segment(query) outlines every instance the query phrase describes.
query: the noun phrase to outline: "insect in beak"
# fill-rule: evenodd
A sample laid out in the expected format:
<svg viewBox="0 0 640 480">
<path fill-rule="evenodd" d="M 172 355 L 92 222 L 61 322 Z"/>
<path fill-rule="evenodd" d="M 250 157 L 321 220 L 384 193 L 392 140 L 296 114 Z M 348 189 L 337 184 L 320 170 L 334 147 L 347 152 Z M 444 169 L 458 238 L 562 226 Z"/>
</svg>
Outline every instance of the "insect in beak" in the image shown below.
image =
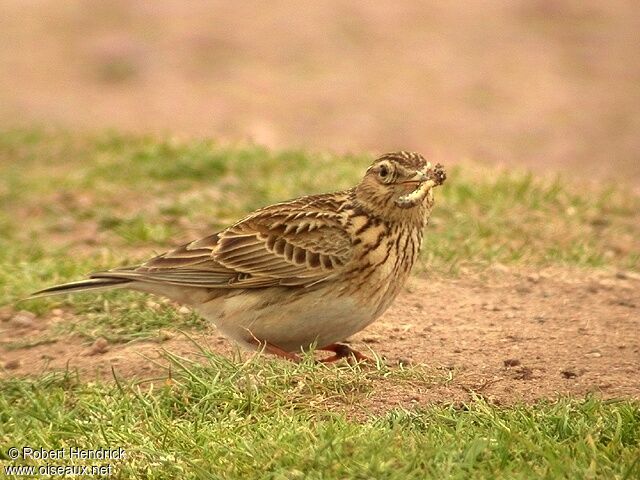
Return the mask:
<svg viewBox="0 0 640 480">
<path fill-rule="evenodd" d="M 400 197 L 395 201 L 397 206 L 401 208 L 411 208 L 421 203 L 432 188 L 443 183 L 446 178 L 443 167 L 438 163 L 434 168 L 429 162 L 423 171 L 417 171 L 416 174 L 407 181 L 402 183 L 411 183 L 418 186 L 412 192 Z"/>
</svg>

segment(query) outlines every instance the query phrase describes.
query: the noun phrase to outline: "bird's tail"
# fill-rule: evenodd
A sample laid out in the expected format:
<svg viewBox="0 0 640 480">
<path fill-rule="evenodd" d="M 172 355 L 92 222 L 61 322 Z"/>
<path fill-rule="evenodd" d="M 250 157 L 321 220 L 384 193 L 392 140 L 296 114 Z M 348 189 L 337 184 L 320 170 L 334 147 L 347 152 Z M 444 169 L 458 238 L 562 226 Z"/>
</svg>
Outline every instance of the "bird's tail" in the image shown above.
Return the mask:
<svg viewBox="0 0 640 480">
<path fill-rule="evenodd" d="M 62 294 L 75 293 L 87 291 L 92 291 L 105 290 L 123 287 L 126 284 L 132 281 L 128 279 L 118 278 L 91 278 L 89 279 L 63 284 L 51 287 L 36 292 L 27 297 L 30 299 Z"/>
</svg>

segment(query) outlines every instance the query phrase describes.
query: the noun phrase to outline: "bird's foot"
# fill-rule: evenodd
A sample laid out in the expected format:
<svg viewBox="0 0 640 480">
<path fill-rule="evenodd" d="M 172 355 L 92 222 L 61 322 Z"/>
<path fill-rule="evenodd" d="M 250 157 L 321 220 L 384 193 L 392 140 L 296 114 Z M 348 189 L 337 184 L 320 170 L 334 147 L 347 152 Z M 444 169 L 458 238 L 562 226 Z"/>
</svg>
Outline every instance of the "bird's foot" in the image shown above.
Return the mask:
<svg viewBox="0 0 640 480">
<path fill-rule="evenodd" d="M 349 345 L 338 343 L 334 343 L 317 349 L 319 350 L 333 352 L 332 356 L 319 360 L 322 363 L 331 363 L 345 358 L 350 364 L 362 362 L 375 363 L 373 359 L 353 349 Z M 297 354 L 292 352 L 288 352 L 274 344 L 254 338 L 248 340 L 260 350 L 297 363 L 301 362 L 301 357 Z"/>
<path fill-rule="evenodd" d="M 341 359 L 346 358 L 349 363 L 367 362 L 375 363 L 373 359 L 353 349 L 346 344 L 335 343 L 317 349 L 319 350 L 332 352 L 335 354 L 319 361 L 323 363 L 329 363 L 337 361 Z"/>
<path fill-rule="evenodd" d="M 277 346 L 268 342 L 259 340 L 254 338 L 250 341 L 259 348 L 258 349 L 276 356 L 282 358 L 295 362 L 300 362 L 301 360 L 300 356 L 292 352 L 288 352 Z"/>
</svg>

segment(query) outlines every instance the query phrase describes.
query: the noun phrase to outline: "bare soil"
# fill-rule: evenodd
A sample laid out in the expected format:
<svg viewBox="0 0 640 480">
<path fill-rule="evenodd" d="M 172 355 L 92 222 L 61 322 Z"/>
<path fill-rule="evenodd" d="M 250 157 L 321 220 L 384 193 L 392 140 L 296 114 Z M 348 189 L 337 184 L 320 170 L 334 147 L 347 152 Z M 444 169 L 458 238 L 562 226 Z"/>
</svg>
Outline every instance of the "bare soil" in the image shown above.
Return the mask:
<svg viewBox="0 0 640 480">
<path fill-rule="evenodd" d="M 477 394 L 498 403 L 526 402 L 563 395 L 581 396 L 591 392 L 606 398 L 621 397 L 640 398 L 640 275 L 632 272 L 586 272 L 553 269 L 532 273 L 497 266 L 480 275 L 471 275 L 461 279 L 413 278 L 395 303 L 381 319 L 351 339 L 353 347 L 366 352 L 369 348 L 386 359 L 388 364 L 425 364 L 438 377 L 450 376 L 450 382 L 437 381 L 432 385 L 419 382 L 399 383 L 381 378 L 376 384 L 374 393 L 361 407 L 364 412 L 384 411 L 397 406 L 410 407 L 432 403 L 464 401 Z M 163 349 L 180 355 L 195 356 L 196 348 L 190 340 L 176 332 L 162 332 L 158 341 L 111 345 L 101 340 L 92 345 L 73 337 L 58 342 L 14 350 L 6 348 L 8 343 L 38 337 L 60 318 L 60 312 L 33 321 L 5 312 L 1 328 L 0 361 L 4 366 L 0 377 L 29 375 L 66 368 L 78 369 L 83 379 L 112 379 L 112 366 L 120 377 L 140 379 L 166 377 Z M 213 328 L 209 333 L 192 332 L 192 336 L 204 347 L 224 355 L 232 355 L 236 348 Z"/>
</svg>

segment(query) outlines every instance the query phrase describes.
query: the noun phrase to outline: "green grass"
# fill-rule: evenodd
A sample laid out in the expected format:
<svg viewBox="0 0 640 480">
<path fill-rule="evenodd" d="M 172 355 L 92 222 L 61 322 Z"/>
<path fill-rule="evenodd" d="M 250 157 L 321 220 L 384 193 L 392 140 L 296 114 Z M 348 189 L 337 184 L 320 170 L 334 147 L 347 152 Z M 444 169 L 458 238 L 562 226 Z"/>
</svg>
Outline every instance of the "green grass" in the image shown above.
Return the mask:
<svg viewBox="0 0 640 480">
<path fill-rule="evenodd" d="M 375 393 L 374 383 L 390 378 L 396 383 L 411 382 L 427 388 L 439 381 L 416 370 L 391 371 L 384 367 L 362 370 L 358 367 L 326 367 L 309 361 L 299 364 L 258 360 L 239 363 L 204 352 L 196 363 L 172 355 L 172 380 L 168 383 L 134 385 L 120 380 L 112 385 L 80 383 L 72 373 L 52 375 L 33 380 L 15 379 L 0 381 L 0 466 L 25 462 L 10 462 L 5 451 L 11 446 L 33 446 L 39 448 L 125 448 L 126 460 L 115 463 L 117 473 L 111 478 L 258 478 L 262 479 L 329 478 L 420 479 L 431 478 L 608 478 L 631 479 L 640 476 L 640 402 L 607 402 L 592 398 L 581 400 L 562 399 L 530 405 L 495 406 L 478 399 L 467 404 L 434 406 L 410 411 L 396 409 L 380 416 L 367 415 L 358 405 Z"/>
</svg>

